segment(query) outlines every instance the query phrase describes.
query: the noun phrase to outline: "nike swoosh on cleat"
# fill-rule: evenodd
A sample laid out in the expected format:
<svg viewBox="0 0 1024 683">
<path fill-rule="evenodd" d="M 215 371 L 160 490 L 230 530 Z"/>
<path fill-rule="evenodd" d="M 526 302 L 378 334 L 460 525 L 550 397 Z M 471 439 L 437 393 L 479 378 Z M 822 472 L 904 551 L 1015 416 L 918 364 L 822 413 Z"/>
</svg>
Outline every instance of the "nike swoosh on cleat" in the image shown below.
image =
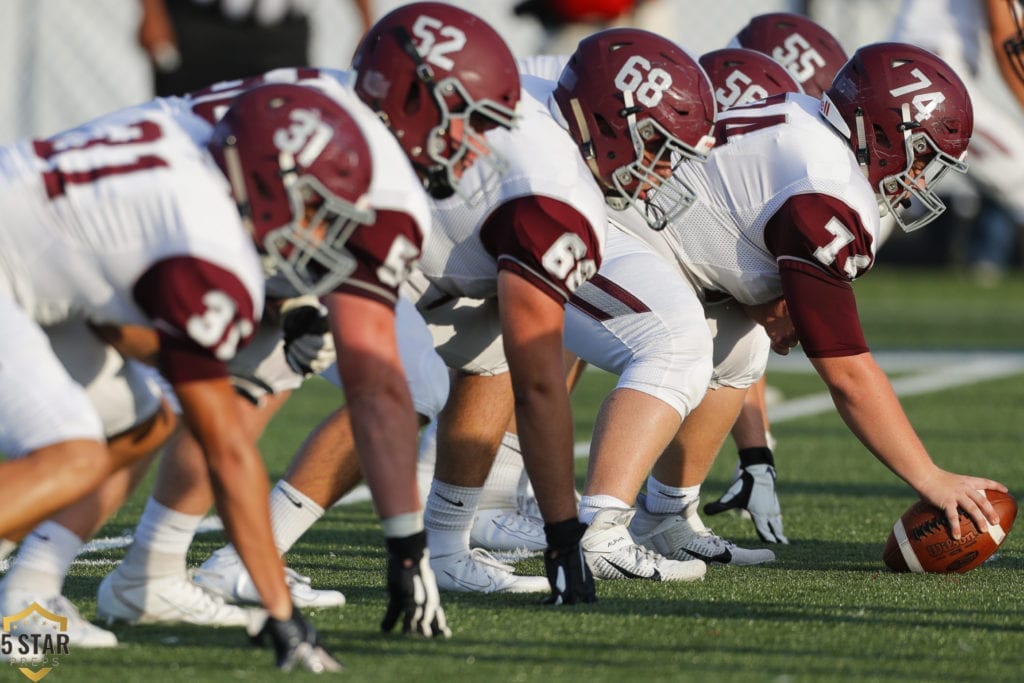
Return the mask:
<svg viewBox="0 0 1024 683">
<path fill-rule="evenodd" d="M 495 587 L 494 581 L 491 577 L 487 577 L 487 581 L 484 583 L 478 583 L 460 578 L 448 572 L 444 573 L 455 583 L 473 592 L 481 592 L 488 593 L 493 591 Z"/>
<path fill-rule="evenodd" d="M 463 507 L 464 503 L 461 501 L 455 501 L 448 498 L 440 494 L 435 494 L 439 498 L 443 500 L 448 503 L 457 507 Z"/>
<path fill-rule="evenodd" d="M 712 563 L 729 564 L 732 560 L 732 553 L 728 550 L 724 550 L 714 555 L 708 555 L 692 550 L 683 548 L 684 552 L 689 555 L 706 563 Z"/>
<path fill-rule="evenodd" d="M 661 581 L 662 579 L 660 572 L 657 568 L 655 568 L 652 575 L 646 576 L 638 574 L 622 566 L 618 565 L 605 557 L 605 560 L 608 564 L 628 578 L 640 579 L 656 581 Z"/>
</svg>

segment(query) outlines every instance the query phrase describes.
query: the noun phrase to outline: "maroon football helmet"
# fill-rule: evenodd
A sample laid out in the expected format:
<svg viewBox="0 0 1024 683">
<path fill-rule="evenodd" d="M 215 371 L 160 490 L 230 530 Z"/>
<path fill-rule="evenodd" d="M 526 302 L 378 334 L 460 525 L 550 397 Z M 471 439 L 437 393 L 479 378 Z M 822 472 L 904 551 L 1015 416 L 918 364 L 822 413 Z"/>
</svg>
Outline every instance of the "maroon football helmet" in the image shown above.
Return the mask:
<svg viewBox="0 0 1024 683">
<path fill-rule="evenodd" d="M 344 245 L 356 227 L 372 223 L 376 219 L 367 197 L 372 175 L 371 152 L 355 120 L 336 102 L 312 88 L 287 84 L 263 85 L 237 95 L 215 127 L 208 147 L 228 180 L 245 222 L 263 259 L 268 275 L 281 273 L 300 294 L 325 295 L 349 277 L 357 265 Z"/>
<path fill-rule="evenodd" d="M 661 229 L 695 200 L 695 192 L 673 176 L 662 178 L 666 168 L 687 159 L 704 161 L 714 141 L 711 135 L 716 109 L 709 81 L 697 61 L 669 40 L 650 32 L 629 28 L 603 30 L 582 40 L 563 70 L 553 95 L 583 157 L 614 207 L 632 205 L 645 215 L 651 228 Z"/>
<path fill-rule="evenodd" d="M 699 58 L 699 62 L 707 74 L 712 86 L 718 107 L 720 111 L 736 106 L 763 99 L 775 95 L 792 92 L 802 93 L 803 89 L 785 67 L 763 53 L 743 48 L 726 48 L 706 53 Z"/>
<path fill-rule="evenodd" d="M 861 47 L 835 77 L 833 84 L 822 97 L 821 113 L 832 126 L 848 140 L 865 175 L 877 194 L 881 205 L 893 214 L 898 224 L 908 232 L 927 224 L 946 209 L 934 190 L 939 179 L 950 169 L 963 173 L 968 169 L 964 160 L 973 129 L 973 112 L 970 97 L 962 81 L 948 65 L 933 53 L 912 45 L 899 43 L 878 43 Z M 908 221 L 896 208 L 907 205 L 911 197 L 920 202 L 922 210 L 916 218 Z"/>
<path fill-rule="evenodd" d="M 378 21 L 366 34 L 355 52 L 352 65 L 356 72 L 355 93 L 380 115 L 399 141 L 431 193 L 439 198 L 460 190 L 458 181 L 469 155 L 476 155 L 476 163 L 486 164 L 492 182 L 505 166 L 482 134 L 490 127 L 512 128 L 521 87 L 516 61 L 500 35 L 479 17 L 457 7 L 439 2 L 418 2 L 399 7 Z M 452 139 L 452 126 L 462 130 L 461 140 Z"/>
<path fill-rule="evenodd" d="M 823 27 L 803 15 L 791 13 L 772 13 L 755 16 L 733 39 L 728 47 L 743 47 L 767 54 L 787 68 L 800 83 L 805 93 L 818 98 L 831 84 L 833 77 L 848 59 L 846 52 L 835 37 Z"/>
</svg>

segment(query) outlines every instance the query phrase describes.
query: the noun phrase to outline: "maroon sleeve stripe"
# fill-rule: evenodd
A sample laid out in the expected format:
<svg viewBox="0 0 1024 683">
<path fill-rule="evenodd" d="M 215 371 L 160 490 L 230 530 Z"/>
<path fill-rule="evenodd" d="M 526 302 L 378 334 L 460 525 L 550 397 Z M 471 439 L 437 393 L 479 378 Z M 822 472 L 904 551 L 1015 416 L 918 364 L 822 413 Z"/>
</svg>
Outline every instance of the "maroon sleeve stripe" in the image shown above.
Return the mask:
<svg viewBox="0 0 1024 683">
<path fill-rule="evenodd" d="M 601 274 L 597 274 L 574 294 L 570 302 L 579 309 L 599 321 L 603 321 L 626 315 L 650 312 L 649 307 L 627 290 Z"/>
</svg>

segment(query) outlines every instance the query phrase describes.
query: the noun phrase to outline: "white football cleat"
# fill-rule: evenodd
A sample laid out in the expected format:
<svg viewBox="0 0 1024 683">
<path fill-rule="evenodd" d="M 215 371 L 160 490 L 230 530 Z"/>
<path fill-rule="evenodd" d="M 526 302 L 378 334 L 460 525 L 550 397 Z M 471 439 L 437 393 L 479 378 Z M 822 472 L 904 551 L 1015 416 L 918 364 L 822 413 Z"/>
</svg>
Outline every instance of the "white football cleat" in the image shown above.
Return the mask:
<svg viewBox="0 0 1024 683">
<path fill-rule="evenodd" d="M 698 513 L 698 500 L 691 504 L 682 514 L 656 514 L 648 512 L 645 507 L 645 497 L 641 493 L 637 502 L 637 512 L 630 526 L 630 531 L 635 539 L 646 547 L 674 560 L 700 559 L 707 563 L 738 566 L 749 566 L 775 561 L 774 551 L 767 549 L 749 549 L 740 547 L 716 534 L 704 525 Z"/>
<path fill-rule="evenodd" d="M 82 617 L 73 603 L 62 595 L 39 596 L 23 590 L 5 590 L 0 597 L 0 614 L 9 617 L 26 609 L 34 602 L 56 615 L 67 619 L 67 633 L 69 649 L 84 648 L 88 649 L 99 648 L 110 648 L 118 646 L 118 640 L 114 633 L 98 627 Z M 19 633 L 53 633 L 52 626 L 33 627 L 33 622 L 18 621 Z M 24 622 L 28 627 L 23 626 Z"/>
<path fill-rule="evenodd" d="M 631 509 L 608 508 L 597 512 L 580 542 L 586 560 L 596 578 L 608 580 L 621 579 L 635 579 L 682 582 L 702 580 L 706 572 L 706 564 L 699 560 L 680 561 L 667 558 L 636 543 L 629 533 L 628 526 L 635 512 Z"/>
<path fill-rule="evenodd" d="M 475 548 L 468 552 L 455 553 L 439 557 L 430 556 L 430 565 L 436 577 L 438 589 L 456 592 L 498 593 L 546 593 L 550 591 L 550 586 L 546 577 L 516 575 L 512 566 L 500 562 L 486 551 L 480 548 Z"/>
<path fill-rule="evenodd" d="M 228 603 L 260 605 L 261 600 L 248 572 L 237 553 L 233 549 L 221 548 L 213 553 L 201 566 L 192 573 L 192 582 Z M 289 567 L 285 567 L 285 578 L 295 606 L 301 608 L 328 608 L 344 606 L 346 599 L 341 591 L 313 589 L 311 585 L 311 579 L 298 573 Z"/>
<path fill-rule="evenodd" d="M 184 623 L 202 626 L 250 626 L 256 611 L 226 604 L 222 599 L 210 594 L 195 584 L 184 574 L 136 579 L 125 577 L 119 567 L 104 578 L 98 590 L 97 603 L 97 617 L 109 624 L 119 621 L 135 624 L 170 623 Z"/>
<path fill-rule="evenodd" d="M 470 534 L 470 546 L 501 552 L 523 550 L 531 552 L 542 552 L 547 546 L 542 520 L 528 516 L 515 509 L 486 509 L 477 511 Z"/>
</svg>

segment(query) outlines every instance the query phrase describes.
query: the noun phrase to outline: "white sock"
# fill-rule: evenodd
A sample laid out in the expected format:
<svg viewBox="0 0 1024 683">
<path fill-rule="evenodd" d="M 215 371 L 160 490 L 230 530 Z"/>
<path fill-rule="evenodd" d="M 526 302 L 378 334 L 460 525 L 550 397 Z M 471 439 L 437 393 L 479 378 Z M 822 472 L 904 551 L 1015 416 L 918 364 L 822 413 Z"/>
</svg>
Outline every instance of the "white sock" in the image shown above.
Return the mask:
<svg viewBox="0 0 1024 683">
<path fill-rule="evenodd" d="M 122 572 L 133 577 L 151 577 L 185 573 L 187 552 L 203 515 L 188 515 L 166 507 L 150 497 L 135 531 L 134 540 L 120 566 Z"/>
<path fill-rule="evenodd" d="M 72 562 L 83 545 L 82 539 L 62 525 L 52 521 L 43 521 L 23 541 L 15 561 L 4 580 L 4 588 L 28 591 L 42 597 L 51 596 L 61 593 L 64 580 Z"/>
<path fill-rule="evenodd" d="M 283 556 L 310 527 L 324 515 L 324 509 L 285 480 L 279 480 L 270 493 L 270 516 L 274 541 L 279 553 Z"/>
<path fill-rule="evenodd" d="M 479 509 L 516 509 L 518 491 L 520 479 L 525 471 L 517 434 L 505 433 L 491 469 L 485 482 L 479 505 Z"/>
<path fill-rule="evenodd" d="M 424 521 L 431 556 L 436 558 L 459 552 L 468 552 L 470 532 L 482 491 L 476 487 L 465 487 L 448 484 L 435 479 L 432 484 L 424 515 Z"/>
<path fill-rule="evenodd" d="M 582 523 L 586 524 L 590 524 L 597 513 L 604 509 L 610 508 L 623 509 L 628 509 L 633 506 L 613 496 L 607 495 L 585 495 L 581 497 L 579 505 L 579 518 Z"/>
<path fill-rule="evenodd" d="M 688 487 L 675 487 L 664 484 L 655 479 L 653 475 L 648 477 L 647 483 L 646 510 L 654 514 L 679 514 L 694 502 L 699 501 L 700 495 L 700 485 Z"/>
</svg>

